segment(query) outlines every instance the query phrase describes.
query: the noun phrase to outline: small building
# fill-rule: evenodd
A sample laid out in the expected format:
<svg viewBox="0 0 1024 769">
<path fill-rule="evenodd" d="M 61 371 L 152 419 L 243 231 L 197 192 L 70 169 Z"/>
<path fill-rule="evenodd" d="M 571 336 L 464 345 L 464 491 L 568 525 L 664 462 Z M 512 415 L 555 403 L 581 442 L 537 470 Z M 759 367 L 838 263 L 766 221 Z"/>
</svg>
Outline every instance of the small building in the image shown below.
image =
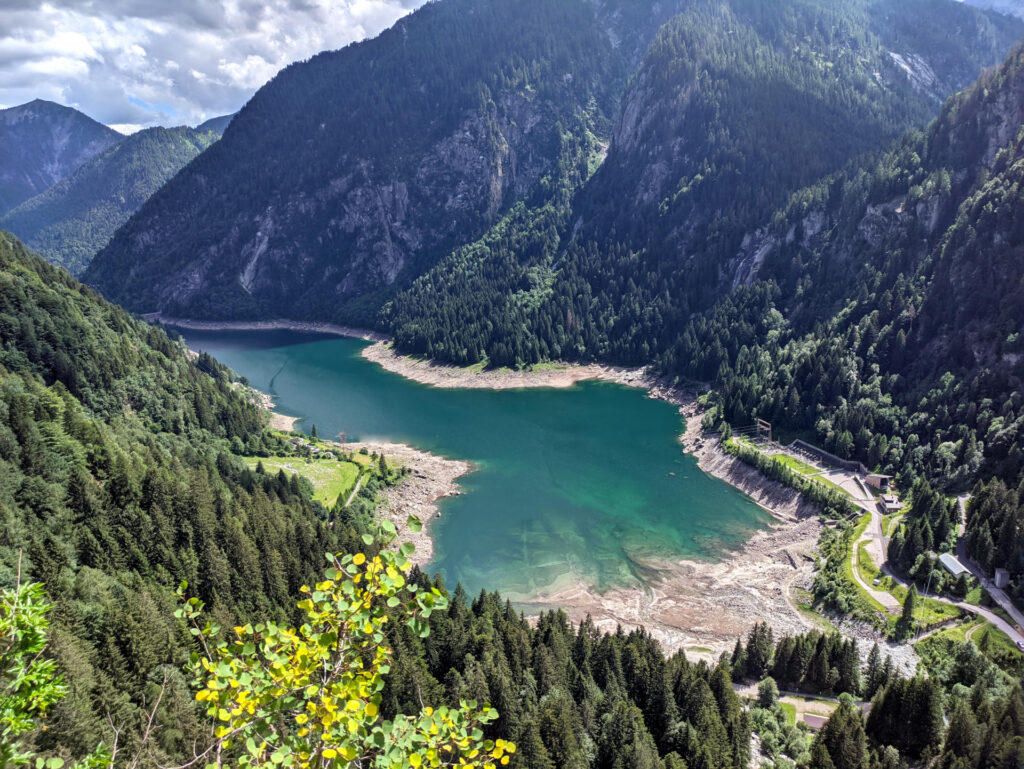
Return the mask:
<svg viewBox="0 0 1024 769">
<path fill-rule="evenodd" d="M 883 491 L 888 491 L 890 487 L 893 476 L 874 473 L 866 476 L 865 481 L 870 487 Z"/>
<path fill-rule="evenodd" d="M 1009 582 L 1009 573 L 1007 569 L 1001 568 L 997 568 L 995 571 L 994 583 L 996 588 L 1002 589 L 1008 586 Z"/>
<path fill-rule="evenodd" d="M 897 495 L 889 493 L 891 494 L 882 494 L 879 503 L 884 514 L 890 514 L 898 512 L 904 508 Z"/>
<path fill-rule="evenodd" d="M 969 570 L 951 553 L 944 553 L 939 556 L 940 565 L 956 579 L 962 574 L 969 574 Z"/>
<path fill-rule="evenodd" d="M 816 731 L 821 729 L 829 719 L 824 716 L 807 713 L 803 713 L 803 717 L 804 723 L 812 730 Z"/>
</svg>

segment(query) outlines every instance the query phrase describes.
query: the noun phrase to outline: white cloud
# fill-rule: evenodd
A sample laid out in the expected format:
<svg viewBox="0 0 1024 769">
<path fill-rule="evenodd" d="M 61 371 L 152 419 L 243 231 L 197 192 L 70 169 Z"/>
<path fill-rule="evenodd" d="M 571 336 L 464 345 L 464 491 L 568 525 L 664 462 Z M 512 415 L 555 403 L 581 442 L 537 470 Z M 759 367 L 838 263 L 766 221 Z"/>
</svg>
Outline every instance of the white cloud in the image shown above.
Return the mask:
<svg viewBox="0 0 1024 769">
<path fill-rule="evenodd" d="M 129 135 L 137 132 L 146 127 L 138 124 L 110 124 L 108 127 L 124 135 Z"/>
<path fill-rule="evenodd" d="M 70 105 L 123 132 L 158 124 L 196 124 L 207 118 L 239 109 L 254 91 L 288 63 L 377 34 L 424 1 L 420 0 L 127 0 L 47 0 L 0 0 L 0 104 L 15 105 L 40 97 Z"/>
</svg>

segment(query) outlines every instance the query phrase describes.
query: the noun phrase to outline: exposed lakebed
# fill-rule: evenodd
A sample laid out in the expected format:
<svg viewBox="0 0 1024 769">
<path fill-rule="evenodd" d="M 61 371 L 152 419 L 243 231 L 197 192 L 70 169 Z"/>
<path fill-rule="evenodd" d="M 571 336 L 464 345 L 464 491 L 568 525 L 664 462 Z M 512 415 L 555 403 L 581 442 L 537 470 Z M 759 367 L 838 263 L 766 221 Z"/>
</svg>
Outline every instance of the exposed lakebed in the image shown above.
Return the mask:
<svg viewBox="0 0 1024 769">
<path fill-rule="evenodd" d="M 366 342 L 290 332 L 184 332 L 191 347 L 209 352 L 276 399 L 278 411 L 303 418 L 297 427 L 308 431 L 314 423 L 322 437 L 333 437 L 344 430 L 346 439 L 400 442 L 476 465 L 460 482 L 465 494 L 441 501 L 442 518 L 431 523 L 435 549 L 429 571 L 442 573 L 449 586 L 460 580 L 471 595 L 482 588 L 497 589 L 521 603 L 580 579 L 597 589 L 643 586 L 651 576 L 644 565 L 663 560 L 716 559 L 767 526 L 771 516 L 736 489 L 703 473 L 678 444 L 683 424 L 675 406 L 648 397 L 643 390 L 606 382 L 583 382 L 566 389 L 441 389 L 418 384 L 386 371 L 359 355 Z"/>
</svg>

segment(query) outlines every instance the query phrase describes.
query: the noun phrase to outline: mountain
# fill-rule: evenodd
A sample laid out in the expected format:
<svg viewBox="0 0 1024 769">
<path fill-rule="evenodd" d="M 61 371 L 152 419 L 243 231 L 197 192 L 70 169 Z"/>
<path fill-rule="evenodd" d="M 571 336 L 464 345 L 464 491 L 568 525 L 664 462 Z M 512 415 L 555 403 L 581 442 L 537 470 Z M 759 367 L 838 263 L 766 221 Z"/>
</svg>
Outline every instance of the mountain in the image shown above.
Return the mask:
<svg viewBox="0 0 1024 769">
<path fill-rule="evenodd" d="M 215 141 L 220 135 L 212 130 L 202 131 L 181 127 L 147 129 L 123 138 L 112 146 L 89 159 L 73 172 L 44 192 L 30 199 L 0 218 L 0 228 L 11 231 L 30 247 L 75 274 L 80 274 L 113 234 L 153 193 Z"/>
<path fill-rule="evenodd" d="M 374 39 L 288 67 L 257 93 L 233 121 L 224 139 L 157 194 L 123 227 L 90 268 L 85 279 L 133 309 L 199 317 L 253 318 L 274 315 L 370 319 L 392 287 L 421 273 L 458 244 L 479 236 L 505 213 L 527 199 L 537 205 L 573 190 L 598 162 L 616 100 L 626 78 L 630 35 L 614 35 L 618 23 L 636 24 L 655 13 L 632 1 L 599 6 L 583 1 L 448 0 L 423 7 Z"/>
<path fill-rule="evenodd" d="M 723 417 L 740 424 L 757 415 L 811 436 L 832 450 L 898 476 L 904 484 L 922 477 L 947 490 L 964 490 L 978 480 L 998 476 L 1015 486 L 1023 467 L 1024 408 L 1019 397 L 1024 379 L 1024 290 L 1024 224 L 1017 195 L 1024 171 L 1024 49 L 1018 47 L 1004 64 L 949 101 L 925 132 L 908 134 L 890 150 L 800 192 L 763 227 L 749 234 L 726 270 L 738 291 L 684 331 L 679 344 L 661 361 L 666 368 L 694 378 L 715 379 L 721 391 Z"/>
<path fill-rule="evenodd" d="M 108 148 L 124 137 L 74 109 L 43 100 L 36 100 L 23 105 L 0 110 L 0 215 L 30 198 L 42 192 L 72 172 L 88 159 Z"/>
<path fill-rule="evenodd" d="M 207 120 L 195 127 L 195 130 L 200 133 L 211 131 L 215 133 L 219 136 L 222 135 L 236 114 L 232 114 L 214 117 Z"/>
<path fill-rule="evenodd" d="M 447 258 L 385 307 L 383 321 L 402 349 L 463 364 L 485 358 L 496 365 L 514 365 L 552 358 L 599 358 L 639 366 L 673 345 L 693 312 L 703 310 L 731 289 L 721 271 L 747 234 L 795 191 L 902 133 L 909 124 L 922 125 L 937 112 L 936 93 L 972 82 L 984 65 L 998 61 L 1024 30 L 1019 23 L 946 2 L 780 3 L 743 1 L 694 3 L 662 27 L 623 95 L 606 160 L 573 201 L 559 228 L 515 227 L 512 233 L 497 232 Z M 904 66 L 910 61 L 917 76 L 911 77 Z"/>
<path fill-rule="evenodd" d="M 1024 26 L 951 2 L 789 0 L 781 6 L 761 0 L 659 4 L 489 0 L 448 0 L 423 7 L 377 38 L 288 68 L 262 89 L 234 120 L 226 138 L 153 198 L 113 239 L 84 278 L 133 310 L 189 317 L 247 319 L 284 316 L 387 326 L 406 348 L 457 361 L 482 356 L 506 363 L 555 356 L 613 355 L 621 345 L 575 338 L 553 346 L 539 334 L 528 350 L 500 349 L 506 329 L 518 329 L 553 290 L 572 304 L 581 280 L 597 295 L 611 273 L 618 284 L 636 271 L 613 255 L 645 249 L 642 272 L 653 279 L 639 289 L 656 294 L 664 284 L 680 299 L 667 313 L 680 315 L 717 297 L 719 288 L 675 290 L 706 284 L 746 231 L 797 189 L 936 114 L 942 98 L 1003 57 Z M 563 255 L 570 240 L 610 255 L 590 263 L 582 252 Z M 631 312 L 615 299 L 607 312 L 620 317 Z M 495 257 L 493 244 L 506 244 L 513 254 Z M 460 296 L 480 305 L 463 313 Z M 424 284 L 401 294 L 425 273 Z M 466 323 L 488 329 L 467 334 Z"/>
</svg>

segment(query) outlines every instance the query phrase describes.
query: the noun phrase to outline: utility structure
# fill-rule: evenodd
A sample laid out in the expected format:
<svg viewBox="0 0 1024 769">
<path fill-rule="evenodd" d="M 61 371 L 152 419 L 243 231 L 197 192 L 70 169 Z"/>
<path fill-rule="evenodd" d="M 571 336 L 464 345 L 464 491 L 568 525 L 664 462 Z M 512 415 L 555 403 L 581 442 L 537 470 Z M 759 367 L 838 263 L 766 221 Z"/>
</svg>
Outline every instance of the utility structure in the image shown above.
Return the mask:
<svg viewBox="0 0 1024 769">
<path fill-rule="evenodd" d="M 763 439 L 768 443 L 772 443 L 772 427 L 771 423 L 763 419 L 759 418 L 756 421 L 757 433 L 758 439 Z"/>
</svg>

